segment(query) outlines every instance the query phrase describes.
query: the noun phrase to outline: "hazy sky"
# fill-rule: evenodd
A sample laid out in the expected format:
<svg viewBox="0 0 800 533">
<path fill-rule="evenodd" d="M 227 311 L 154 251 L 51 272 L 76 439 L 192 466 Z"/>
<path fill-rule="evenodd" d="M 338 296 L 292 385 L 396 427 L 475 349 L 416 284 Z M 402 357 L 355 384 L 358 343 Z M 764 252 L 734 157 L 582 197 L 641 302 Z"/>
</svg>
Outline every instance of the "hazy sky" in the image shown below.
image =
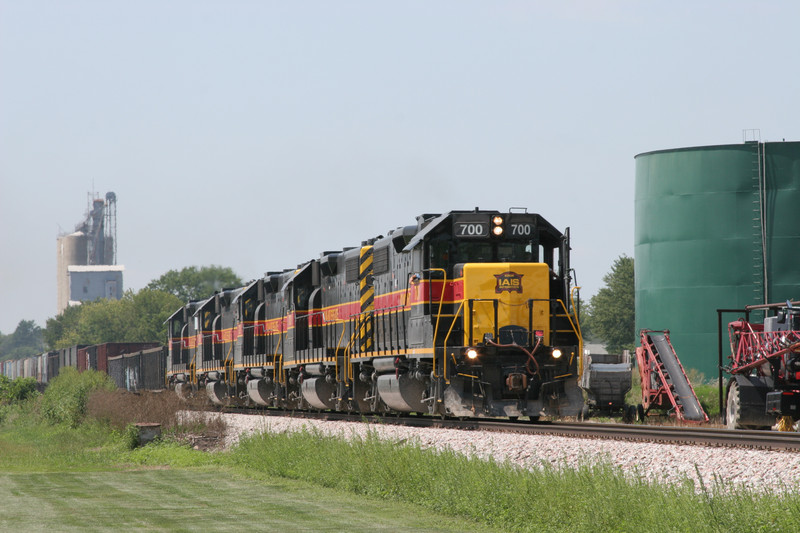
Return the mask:
<svg viewBox="0 0 800 533">
<path fill-rule="evenodd" d="M 797 67 L 800 3 L 739 1 L 677 2 L 430 1 L 418 2 L 334 1 L 0 1 L 0 332 L 11 333 L 22 318 L 43 324 L 56 310 L 56 237 L 84 219 L 89 191 L 117 193 L 118 263 L 125 265 L 125 288 L 137 290 L 170 269 L 213 264 L 229 266 L 245 280 L 288 267 L 413 222 L 416 215 L 457 209 L 526 207 L 572 233 L 573 261 L 584 300 L 595 294 L 616 257 L 633 254 L 634 155 L 674 147 L 742 142 L 742 129 L 760 128 L 761 140 L 800 140 L 800 71 Z"/>
</svg>

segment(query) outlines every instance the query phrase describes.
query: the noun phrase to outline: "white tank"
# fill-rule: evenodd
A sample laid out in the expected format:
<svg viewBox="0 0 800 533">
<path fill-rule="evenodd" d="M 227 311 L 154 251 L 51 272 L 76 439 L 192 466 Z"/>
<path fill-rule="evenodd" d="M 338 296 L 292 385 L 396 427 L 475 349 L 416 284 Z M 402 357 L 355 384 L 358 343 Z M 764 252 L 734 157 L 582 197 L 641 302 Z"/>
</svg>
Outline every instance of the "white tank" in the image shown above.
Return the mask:
<svg viewBox="0 0 800 533">
<path fill-rule="evenodd" d="M 69 298 L 69 283 L 68 266 L 75 265 L 87 265 L 87 237 L 83 232 L 78 231 L 71 234 L 60 236 L 57 241 L 57 314 L 59 314 L 68 306 Z"/>
</svg>

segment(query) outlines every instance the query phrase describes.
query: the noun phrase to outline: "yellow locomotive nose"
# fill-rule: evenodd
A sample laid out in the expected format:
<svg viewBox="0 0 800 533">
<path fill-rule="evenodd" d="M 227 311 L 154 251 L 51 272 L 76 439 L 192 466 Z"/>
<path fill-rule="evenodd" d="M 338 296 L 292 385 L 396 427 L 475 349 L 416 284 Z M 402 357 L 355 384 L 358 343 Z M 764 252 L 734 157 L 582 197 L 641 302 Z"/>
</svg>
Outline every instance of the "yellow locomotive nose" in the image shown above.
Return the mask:
<svg viewBox="0 0 800 533">
<path fill-rule="evenodd" d="M 498 324 L 506 327 L 510 326 L 529 331 L 539 330 L 544 332 L 543 342 L 548 345 L 550 336 L 549 313 L 549 266 L 543 263 L 470 263 L 463 266 L 463 298 L 470 304 L 468 307 L 470 327 L 465 331 L 465 346 L 488 335 L 503 342 L 503 336 L 497 333 Z"/>
</svg>

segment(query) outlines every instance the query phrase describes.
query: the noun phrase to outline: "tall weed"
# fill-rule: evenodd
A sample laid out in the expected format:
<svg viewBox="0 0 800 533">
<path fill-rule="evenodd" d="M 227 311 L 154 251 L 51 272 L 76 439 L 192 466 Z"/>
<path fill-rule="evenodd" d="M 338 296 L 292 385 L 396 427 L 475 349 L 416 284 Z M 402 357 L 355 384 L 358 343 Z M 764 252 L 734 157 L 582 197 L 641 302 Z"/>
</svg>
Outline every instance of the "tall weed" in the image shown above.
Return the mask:
<svg viewBox="0 0 800 533">
<path fill-rule="evenodd" d="M 219 447 L 223 442 L 227 426 L 218 413 L 208 411 L 208 402 L 205 396 L 184 400 L 171 391 L 161 392 L 146 391 L 138 393 L 117 390 L 97 390 L 90 395 L 87 406 L 87 416 L 107 423 L 130 442 L 130 428 L 137 423 L 153 423 L 160 424 L 163 437 L 190 444 L 201 449 L 211 449 Z"/>
<path fill-rule="evenodd" d="M 87 414 L 91 417 L 106 421 L 113 427 L 119 430 L 131 424 L 140 423 L 159 423 L 164 429 L 176 426 L 177 420 L 177 413 L 188 408 L 187 404 L 183 401 L 173 392 L 156 392 L 146 391 L 134 393 L 123 390 L 103 390 L 94 391 L 89 397 L 87 407 Z"/>
<path fill-rule="evenodd" d="M 75 368 L 68 367 L 61 369 L 58 376 L 51 381 L 42 396 L 41 413 L 44 419 L 52 423 L 63 423 L 76 428 L 84 419 L 86 415 L 88 398 L 93 391 L 100 390 L 115 390 L 115 384 L 107 374 L 93 370 L 78 372 Z"/>
</svg>

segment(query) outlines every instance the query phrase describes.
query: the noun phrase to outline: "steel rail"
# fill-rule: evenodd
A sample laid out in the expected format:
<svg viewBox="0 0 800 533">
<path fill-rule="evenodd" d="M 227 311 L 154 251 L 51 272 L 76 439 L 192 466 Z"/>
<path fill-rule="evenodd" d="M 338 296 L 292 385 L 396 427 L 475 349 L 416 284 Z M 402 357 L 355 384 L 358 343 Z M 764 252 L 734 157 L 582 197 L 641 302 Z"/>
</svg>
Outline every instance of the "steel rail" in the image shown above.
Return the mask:
<svg viewBox="0 0 800 533">
<path fill-rule="evenodd" d="M 478 431 L 509 432 L 522 434 L 549 435 L 576 438 L 617 440 L 688 445 L 800 451 L 800 433 L 756 430 L 730 430 L 721 428 L 602 423 L 538 422 L 473 419 L 444 419 L 428 416 L 367 415 L 332 412 L 315 412 L 272 409 L 257 410 L 228 408 L 223 411 L 265 416 L 290 416 L 300 418 L 385 424 Z"/>
</svg>

